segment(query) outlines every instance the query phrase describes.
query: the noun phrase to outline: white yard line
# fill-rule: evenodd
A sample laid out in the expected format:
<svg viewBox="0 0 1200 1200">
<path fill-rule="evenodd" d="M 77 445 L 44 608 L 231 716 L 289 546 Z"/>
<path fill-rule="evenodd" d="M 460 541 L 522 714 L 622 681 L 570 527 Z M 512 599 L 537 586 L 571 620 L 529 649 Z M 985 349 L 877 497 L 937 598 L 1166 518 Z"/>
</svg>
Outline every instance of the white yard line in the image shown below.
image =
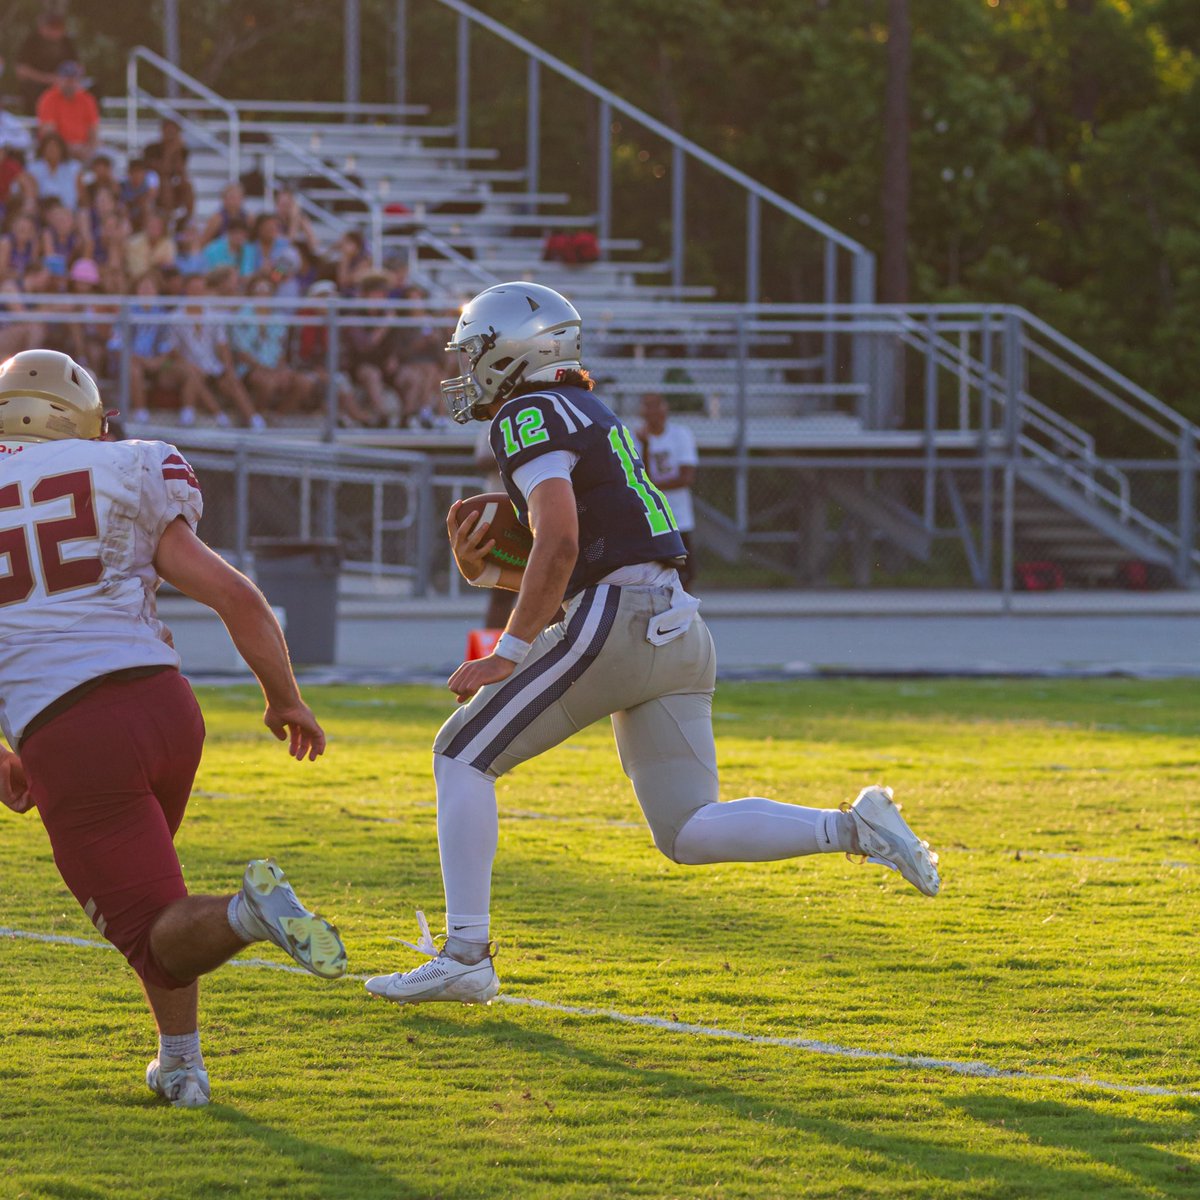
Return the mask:
<svg viewBox="0 0 1200 1200">
<path fill-rule="evenodd" d="M 501 994 L 494 1003 L 543 1010 L 576 1017 L 599 1018 L 621 1024 L 645 1027 L 683 1035 L 798 1050 L 817 1055 L 887 1063 L 910 1068 L 941 1071 L 973 1078 L 1029 1081 L 1098 1089 L 1112 1093 L 1195 1099 L 1200 1098 L 1200 1090 L 1176 1089 L 1158 1085 L 1121 1083 L 1080 1076 L 1068 1076 L 997 1067 L 983 1062 L 954 1060 L 863 1049 L 810 1039 L 749 1034 L 744 1032 L 671 1020 L 655 1016 L 626 1014 L 616 1010 L 567 1005 L 533 998 Z M 109 943 L 66 935 L 46 934 L 0 927 L 0 937 L 43 943 L 103 950 L 115 950 Z M 266 969 L 298 974 L 308 974 L 300 967 L 263 959 L 232 959 L 227 966 Z M 367 975 L 347 975 L 346 980 L 364 981 Z"/>
</svg>

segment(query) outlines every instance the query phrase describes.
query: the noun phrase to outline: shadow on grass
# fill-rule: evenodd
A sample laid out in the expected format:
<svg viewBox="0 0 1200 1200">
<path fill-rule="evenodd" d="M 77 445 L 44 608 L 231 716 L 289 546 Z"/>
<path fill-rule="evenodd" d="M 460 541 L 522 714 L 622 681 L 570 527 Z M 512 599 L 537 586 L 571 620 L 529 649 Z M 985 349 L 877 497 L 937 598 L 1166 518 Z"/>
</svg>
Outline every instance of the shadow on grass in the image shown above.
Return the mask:
<svg viewBox="0 0 1200 1200">
<path fill-rule="evenodd" d="M 418 1188 L 394 1177 L 382 1166 L 340 1147 L 308 1140 L 252 1119 L 230 1105 L 215 1103 L 205 1109 L 206 1116 L 225 1124 L 233 1134 L 259 1143 L 264 1150 L 288 1162 L 304 1179 L 303 1191 L 298 1193 L 281 1192 L 322 1198 L 342 1196 L 363 1200 L 425 1200 L 429 1195 L 428 1187 Z M 253 1173 L 260 1178 L 270 1169 L 260 1159 L 254 1165 Z M 314 1114 L 314 1125 L 319 1126 L 319 1115 Z"/>
<path fill-rule="evenodd" d="M 1070 1104 L 1051 1100 L 1029 1100 L 991 1095 L 957 1098 L 943 1102 L 976 1122 L 1000 1126 L 1030 1142 L 1085 1154 L 1095 1161 L 1105 1163 L 1151 1186 L 1194 1196 L 1200 1195 L 1200 1168 L 1181 1155 L 1163 1148 L 1166 1143 L 1189 1141 L 1196 1144 L 1200 1103 L 1180 1100 L 1171 1101 L 1177 1109 L 1177 1119 L 1148 1120 L 1109 1113 L 1083 1103 Z"/>
<path fill-rule="evenodd" d="M 443 1017 L 425 1017 L 422 1032 L 449 1040 L 473 1039 L 482 1044 L 478 1053 L 486 1056 L 488 1044 L 503 1043 L 528 1055 L 530 1078 L 538 1077 L 540 1062 L 557 1061 L 596 1072 L 589 1093 L 637 1091 L 642 1099 L 682 1103 L 714 1110 L 721 1120 L 774 1125 L 849 1153 L 865 1190 L 885 1176 L 900 1195 L 905 1187 L 935 1181 L 973 1186 L 972 1195 L 1012 1198 L 1143 1195 L 1141 1187 L 1114 1179 L 1110 1167 L 1166 1194 L 1195 1194 L 1199 1173 L 1183 1157 L 1151 1143 L 1183 1142 L 1195 1137 L 1194 1119 L 1181 1112 L 1178 1122 L 1114 1118 L 1085 1103 L 1031 1102 L 995 1094 L 945 1102 L 978 1127 L 965 1133 L 942 1126 L 922 1127 L 919 1119 L 895 1121 L 895 1110 L 906 1107 L 902 1101 L 871 1107 L 872 1080 L 841 1080 L 863 1105 L 863 1121 L 828 1116 L 788 1106 L 777 1094 L 749 1095 L 705 1077 L 709 1068 L 698 1062 L 695 1074 L 630 1063 L 583 1046 L 567 1037 L 533 1029 L 502 1017 L 470 1026 Z M 1012 1149 L 967 1149 L 964 1144 L 1007 1136 L 1014 1142 Z M 1088 1162 L 1063 1162 L 1061 1156 L 1038 1151 L 1039 1145 L 1052 1145 L 1087 1156 Z M 836 1089 L 810 1080 L 820 1091 L 820 1105 L 837 1099 Z M 883 1086 L 912 1084 L 913 1073 L 897 1071 Z M 810 1075 L 826 1077 L 829 1073 L 814 1065 Z M 758 1069 L 763 1075 L 778 1068 L 764 1064 Z M 726 1136 L 738 1138 L 738 1130 L 730 1124 Z"/>
</svg>

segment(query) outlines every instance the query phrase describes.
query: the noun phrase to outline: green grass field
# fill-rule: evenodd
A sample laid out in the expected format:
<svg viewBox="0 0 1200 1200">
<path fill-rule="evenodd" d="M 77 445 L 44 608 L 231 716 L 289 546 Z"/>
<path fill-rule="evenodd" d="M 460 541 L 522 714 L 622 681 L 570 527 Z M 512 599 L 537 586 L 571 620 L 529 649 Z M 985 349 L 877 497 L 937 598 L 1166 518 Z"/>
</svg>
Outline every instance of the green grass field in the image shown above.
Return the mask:
<svg viewBox="0 0 1200 1200">
<path fill-rule="evenodd" d="M 323 1200 L 418 1197 L 1200 1197 L 1200 827 L 1195 816 L 1198 684 L 1107 682 L 831 682 L 721 686 L 716 705 L 724 793 L 834 805 L 876 779 L 893 784 L 913 823 L 942 853 L 944 894 L 930 902 L 890 873 L 832 856 L 759 866 L 677 867 L 655 853 L 603 725 L 500 783 L 501 837 L 493 911 L 506 996 L 871 1052 L 981 1063 L 1025 1076 L 976 1079 L 937 1066 L 725 1039 L 512 1003 L 401 1009 L 368 997 L 353 979 L 330 984 L 253 965 L 225 968 L 205 981 L 201 1016 L 214 1101 L 205 1111 L 173 1111 L 146 1092 L 141 1076 L 155 1042 L 132 975 L 115 952 L 13 938 L 0 941 L 0 1199 L 258 1197 Z M 392 938 L 415 938 L 414 907 L 442 919 L 428 744 L 451 703 L 445 691 L 399 687 L 314 689 L 309 697 L 332 735 L 326 759 L 298 766 L 258 726 L 258 703 L 249 689 L 203 691 L 209 748 L 178 844 L 192 891 L 229 891 L 250 856 L 277 855 L 305 899 L 340 924 L 357 974 L 407 968 L 422 961 Z M 0 812 L 0 926 L 36 933 L 95 938 L 55 872 L 40 823 Z M 1100 1088 L 1087 1079 L 1164 1094 Z"/>
</svg>

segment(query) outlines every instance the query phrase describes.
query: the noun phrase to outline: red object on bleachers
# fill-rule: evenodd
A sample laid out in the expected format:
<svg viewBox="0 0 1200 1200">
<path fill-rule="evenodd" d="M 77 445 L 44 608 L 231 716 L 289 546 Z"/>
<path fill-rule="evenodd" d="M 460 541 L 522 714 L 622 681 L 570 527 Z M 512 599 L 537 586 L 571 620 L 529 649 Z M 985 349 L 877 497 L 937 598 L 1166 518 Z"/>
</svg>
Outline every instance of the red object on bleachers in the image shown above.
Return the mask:
<svg viewBox="0 0 1200 1200">
<path fill-rule="evenodd" d="M 504 630 L 498 629 L 472 629 L 468 635 L 466 653 L 466 660 L 471 661 L 484 658 L 491 654 Z"/>
</svg>

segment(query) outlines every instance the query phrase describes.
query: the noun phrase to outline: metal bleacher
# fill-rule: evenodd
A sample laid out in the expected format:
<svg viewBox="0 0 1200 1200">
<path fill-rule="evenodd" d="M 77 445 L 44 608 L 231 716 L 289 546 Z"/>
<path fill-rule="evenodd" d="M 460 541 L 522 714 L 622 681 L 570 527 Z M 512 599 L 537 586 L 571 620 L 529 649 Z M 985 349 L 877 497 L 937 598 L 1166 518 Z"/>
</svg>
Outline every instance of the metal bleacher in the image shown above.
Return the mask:
<svg viewBox="0 0 1200 1200">
<path fill-rule="evenodd" d="M 1109 583 L 1125 561 L 1136 559 L 1188 587 L 1200 576 L 1195 483 L 1198 429 L 1097 358 L 1021 309 L 1003 305 L 875 305 L 874 259 L 866 249 L 460 0 L 435 0 L 457 24 L 456 119 L 439 123 L 420 105 L 348 105 L 228 99 L 217 95 L 144 47 L 129 56 L 128 96 L 108 108 L 103 137 L 128 154 L 155 137 L 161 116 L 179 119 L 188 140 L 200 214 L 214 210 L 228 180 L 248 176 L 268 196 L 277 182 L 288 181 L 323 240 L 361 229 L 376 261 L 402 253 L 438 320 L 451 325 L 459 303 L 485 285 L 513 278 L 535 280 L 567 293 L 588 322 L 587 364 L 618 412 L 630 414 L 644 391 L 664 392 L 705 453 L 705 476 L 722 482 L 711 497 L 700 496 L 701 536 L 718 555 L 769 564 L 802 579 L 821 582 L 838 548 L 847 551 L 853 582 L 868 582 L 883 545 L 919 567 L 934 564 L 940 544 L 950 545 L 965 582 L 1011 588 L 1018 560 L 1037 557 L 1064 564 L 1071 584 Z M 614 235 L 611 136 L 617 114 L 653 132 L 670 146 L 670 254 L 648 257 L 639 241 Z M 471 144 L 468 39 L 480 34 L 501 39 L 526 57 L 527 118 L 526 160 L 515 167 L 491 148 Z M 717 300 L 710 286 L 686 278 L 688 196 L 697 169 L 733 185 L 744 202 L 745 287 L 742 301 Z M 539 78 L 551 71 L 577 88 L 596 117 L 597 193 L 586 204 L 544 183 L 540 151 Z M 297 443 L 320 435 L 345 447 L 433 454 L 461 483 L 474 430 L 335 431 L 332 403 L 326 424 L 293 429 Z M 760 302 L 765 210 L 793 223 L 808 240 L 812 296 L 794 306 Z M 543 261 L 545 239 L 556 231 L 587 231 L 595 236 L 599 260 L 575 265 Z M 354 317 L 352 303 L 331 299 L 325 309 L 332 328 Z M 1062 413 L 1098 413 L 1086 428 Z"/>
</svg>

